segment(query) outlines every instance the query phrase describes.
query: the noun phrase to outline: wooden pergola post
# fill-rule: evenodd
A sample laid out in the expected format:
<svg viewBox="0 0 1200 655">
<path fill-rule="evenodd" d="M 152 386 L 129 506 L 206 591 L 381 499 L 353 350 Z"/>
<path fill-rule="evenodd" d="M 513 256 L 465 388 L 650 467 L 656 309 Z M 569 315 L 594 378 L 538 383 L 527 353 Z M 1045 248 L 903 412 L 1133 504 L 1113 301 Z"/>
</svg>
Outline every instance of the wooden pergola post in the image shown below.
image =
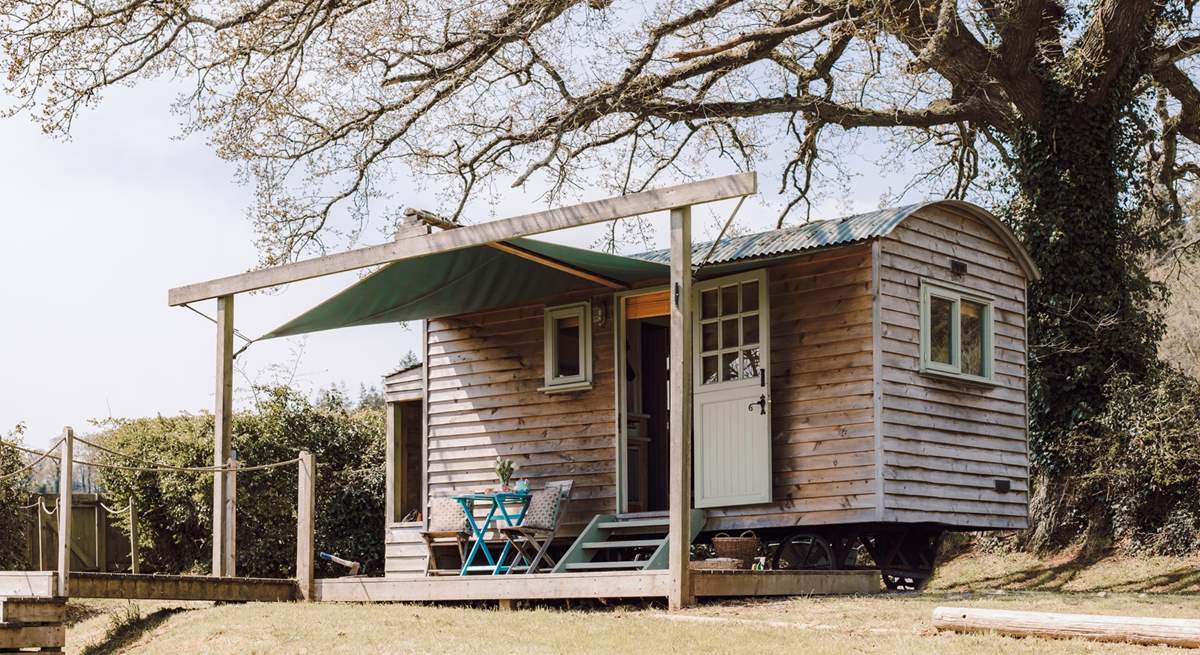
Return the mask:
<svg viewBox="0 0 1200 655">
<path fill-rule="evenodd" d="M 692 601 L 689 571 L 691 525 L 692 469 L 692 333 L 690 314 L 692 285 L 691 246 L 691 207 L 687 206 L 670 210 L 670 272 L 671 278 L 669 420 L 670 449 L 669 484 L 669 571 L 670 577 L 669 606 L 673 611 L 688 606 Z"/>
<path fill-rule="evenodd" d="M 74 433 L 72 427 L 65 427 L 60 452 L 60 471 L 58 513 L 58 541 L 57 545 L 58 565 L 58 596 L 63 597 L 69 596 L 69 582 L 71 558 L 72 526 L 73 472 L 73 451 Z"/>
<path fill-rule="evenodd" d="M 140 574 L 140 553 L 138 529 L 138 509 L 134 498 L 131 494 L 128 507 L 130 524 L 129 534 L 130 544 L 130 555 L 131 559 L 130 572 L 135 575 Z"/>
<path fill-rule="evenodd" d="M 214 415 L 214 465 L 219 467 L 227 465 L 232 455 L 232 419 L 234 295 L 225 295 L 217 298 L 216 393 Z M 213 548 L 212 575 L 216 577 L 234 575 L 235 568 L 234 539 L 232 521 L 229 510 L 236 495 L 233 477 L 219 470 L 214 472 L 213 489 Z"/>
<path fill-rule="evenodd" d="M 299 592 L 299 600 L 312 600 L 314 591 L 313 587 L 315 556 L 315 500 L 316 464 L 314 456 L 305 450 L 299 453 L 298 472 L 298 485 L 296 575 L 297 585 Z"/>
</svg>

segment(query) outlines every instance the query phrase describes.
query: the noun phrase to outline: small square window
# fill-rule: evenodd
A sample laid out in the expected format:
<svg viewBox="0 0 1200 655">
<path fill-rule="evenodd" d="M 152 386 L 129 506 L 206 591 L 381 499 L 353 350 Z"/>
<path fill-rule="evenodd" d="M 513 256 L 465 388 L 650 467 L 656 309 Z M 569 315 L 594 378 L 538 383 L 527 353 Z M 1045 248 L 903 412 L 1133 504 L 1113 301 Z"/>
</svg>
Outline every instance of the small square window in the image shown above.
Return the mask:
<svg viewBox="0 0 1200 655">
<path fill-rule="evenodd" d="M 963 289 L 926 280 L 921 280 L 920 311 L 921 317 L 920 330 L 921 372 L 928 374 L 953 377 L 971 381 L 988 382 L 992 381 L 993 355 L 992 301 Z"/>
<path fill-rule="evenodd" d="M 590 303 L 583 302 L 547 308 L 545 312 L 544 328 L 545 386 L 540 389 L 545 392 L 573 391 L 591 388 L 592 380 L 591 362 L 592 356 L 590 324 Z"/>
</svg>

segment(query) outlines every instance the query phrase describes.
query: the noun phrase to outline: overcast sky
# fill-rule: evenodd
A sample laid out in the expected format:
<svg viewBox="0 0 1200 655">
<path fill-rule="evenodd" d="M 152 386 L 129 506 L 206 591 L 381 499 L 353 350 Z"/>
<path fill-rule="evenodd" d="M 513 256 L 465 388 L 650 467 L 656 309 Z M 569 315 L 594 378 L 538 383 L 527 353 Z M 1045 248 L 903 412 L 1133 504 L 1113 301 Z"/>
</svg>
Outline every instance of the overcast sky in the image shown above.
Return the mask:
<svg viewBox="0 0 1200 655">
<path fill-rule="evenodd" d="M 168 110 L 174 90 L 164 82 L 115 91 L 77 121 L 69 143 L 48 138 L 24 116 L 0 122 L 0 187 L 5 197 L 0 245 L 0 435 L 24 421 L 27 444 L 46 446 L 67 424 L 86 434 L 93 419 L 211 411 L 215 381 L 215 326 L 190 311 L 166 306 L 167 288 L 248 270 L 257 260 L 246 212 L 252 190 L 235 182 L 235 167 L 217 158 L 201 136 L 179 139 L 179 121 Z M 267 382 L 299 358 L 294 383 L 311 392 L 339 383 L 356 395 L 360 385 L 377 385 L 408 350 L 417 350 L 419 325 L 362 327 L 253 344 L 237 361 L 236 399 L 244 407 L 251 381 Z M 355 273 L 294 284 L 272 295 L 237 296 L 236 328 L 250 337 L 259 336 L 357 280 Z M 876 147 L 865 148 L 851 167 L 872 170 L 846 193 L 831 194 L 820 203 L 815 217 L 831 217 L 876 208 L 887 188 L 866 160 L 881 155 Z M 773 197 L 747 202 L 737 221 L 756 232 L 773 222 Z M 500 216 L 545 208 L 532 188 L 507 195 L 496 210 Z M 696 239 L 709 235 L 733 207 L 731 201 L 696 211 Z M 548 236 L 547 239 L 585 246 L 597 237 L 594 229 Z M 390 190 L 411 197 L 410 205 L 436 207 L 434 201 L 414 188 Z M 774 189 L 777 170 L 763 170 L 759 188 Z M 215 302 L 207 301 L 196 308 L 215 316 Z M 367 236 L 363 245 L 380 241 L 382 236 Z"/>
</svg>

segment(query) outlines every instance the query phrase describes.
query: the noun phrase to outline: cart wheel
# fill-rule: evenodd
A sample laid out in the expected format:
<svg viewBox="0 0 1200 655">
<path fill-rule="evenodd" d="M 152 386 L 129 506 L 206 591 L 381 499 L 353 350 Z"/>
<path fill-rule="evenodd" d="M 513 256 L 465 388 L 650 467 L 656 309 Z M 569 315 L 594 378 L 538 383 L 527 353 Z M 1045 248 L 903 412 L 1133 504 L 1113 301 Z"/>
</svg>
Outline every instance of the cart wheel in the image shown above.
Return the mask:
<svg viewBox="0 0 1200 655">
<path fill-rule="evenodd" d="M 836 561 L 828 541 L 819 535 L 805 532 L 792 534 L 783 540 L 776 549 L 772 562 L 773 568 L 779 570 L 832 570 L 836 568 Z"/>
</svg>

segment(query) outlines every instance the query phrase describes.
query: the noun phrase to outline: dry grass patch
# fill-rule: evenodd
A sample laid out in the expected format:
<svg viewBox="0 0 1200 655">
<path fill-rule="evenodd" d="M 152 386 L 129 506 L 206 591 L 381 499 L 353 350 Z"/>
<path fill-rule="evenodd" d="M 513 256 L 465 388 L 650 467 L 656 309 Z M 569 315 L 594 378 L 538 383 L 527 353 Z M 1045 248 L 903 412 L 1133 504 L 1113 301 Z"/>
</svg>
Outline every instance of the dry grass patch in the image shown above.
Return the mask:
<svg viewBox="0 0 1200 655">
<path fill-rule="evenodd" d="M 1080 592 L 1200 593 L 1200 557 L 1156 557 L 1134 558 L 1111 555 L 1089 556 L 1080 551 L 1067 551 L 1048 558 L 1022 553 L 962 556 L 939 564 L 937 572 L 929 586 L 932 591 L 972 591 L 997 589 Z"/>
</svg>

